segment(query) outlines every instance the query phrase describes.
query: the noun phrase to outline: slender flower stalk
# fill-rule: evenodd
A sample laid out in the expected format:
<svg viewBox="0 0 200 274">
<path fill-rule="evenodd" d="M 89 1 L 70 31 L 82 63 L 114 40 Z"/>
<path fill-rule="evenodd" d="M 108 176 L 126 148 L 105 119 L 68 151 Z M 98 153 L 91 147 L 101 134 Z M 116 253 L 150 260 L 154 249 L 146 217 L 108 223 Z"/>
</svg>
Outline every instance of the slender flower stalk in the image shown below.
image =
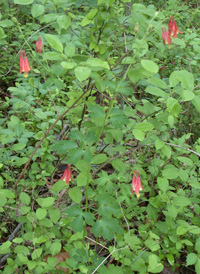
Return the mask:
<svg viewBox="0 0 200 274">
<path fill-rule="evenodd" d="M 72 179 L 72 177 L 71 173 L 72 175 L 71 171 L 70 166 L 68 163 L 67 167 L 64 172 L 60 180 L 64 180 L 66 182 L 67 186 Z"/>
<path fill-rule="evenodd" d="M 43 49 L 43 44 L 42 37 L 40 36 L 38 36 L 38 40 L 36 42 L 35 46 L 36 52 L 41 53 Z"/>
<path fill-rule="evenodd" d="M 136 193 L 137 198 L 141 197 L 140 196 L 139 192 L 142 190 L 144 190 L 144 189 L 141 182 L 139 174 L 139 171 L 134 171 L 132 181 L 132 194 Z"/>
</svg>

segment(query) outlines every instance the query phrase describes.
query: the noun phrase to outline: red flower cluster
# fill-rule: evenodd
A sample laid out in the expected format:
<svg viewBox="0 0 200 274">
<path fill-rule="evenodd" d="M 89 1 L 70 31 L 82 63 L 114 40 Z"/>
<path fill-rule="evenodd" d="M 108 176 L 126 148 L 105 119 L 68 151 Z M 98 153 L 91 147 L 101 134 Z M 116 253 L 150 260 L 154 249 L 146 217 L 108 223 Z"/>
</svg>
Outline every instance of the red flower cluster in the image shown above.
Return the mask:
<svg viewBox="0 0 200 274">
<path fill-rule="evenodd" d="M 140 193 L 139 195 L 140 190 L 144 190 L 143 186 L 142 186 L 139 174 L 139 171 L 134 171 L 133 177 L 132 180 L 132 194 L 135 192 L 138 199 L 140 197 Z"/>
<path fill-rule="evenodd" d="M 164 45 L 169 44 L 171 45 L 172 43 L 171 37 L 175 38 L 176 40 L 178 32 L 179 33 L 181 34 L 184 33 L 180 31 L 177 26 L 175 19 L 174 20 L 173 16 L 170 16 L 169 19 L 168 27 L 168 31 L 164 28 L 166 27 L 162 27 L 162 37 Z"/>
<path fill-rule="evenodd" d="M 27 77 L 30 70 L 31 70 L 28 59 L 26 55 L 24 50 L 21 50 L 20 53 L 20 74 L 24 72 L 24 77 Z"/>
<path fill-rule="evenodd" d="M 67 167 L 64 172 L 63 175 L 60 180 L 63 180 L 67 183 L 65 184 L 70 184 L 68 183 L 72 180 L 71 169 L 70 171 L 70 166 L 68 163 Z"/>
</svg>

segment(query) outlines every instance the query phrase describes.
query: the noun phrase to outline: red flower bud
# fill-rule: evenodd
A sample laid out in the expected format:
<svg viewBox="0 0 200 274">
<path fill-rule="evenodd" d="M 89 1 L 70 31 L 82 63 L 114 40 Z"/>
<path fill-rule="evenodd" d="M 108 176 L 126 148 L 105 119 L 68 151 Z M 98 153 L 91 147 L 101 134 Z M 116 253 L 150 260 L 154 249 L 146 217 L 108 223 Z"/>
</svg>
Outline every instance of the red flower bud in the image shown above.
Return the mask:
<svg viewBox="0 0 200 274">
<path fill-rule="evenodd" d="M 41 36 L 39 36 L 37 41 L 36 42 L 35 46 L 36 50 L 36 52 L 37 52 L 41 53 L 43 49 L 43 42 Z"/>
<path fill-rule="evenodd" d="M 164 45 L 169 44 L 170 44 L 171 46 L 172 42 L 169 32 L 164 28 L 166 27 L 162 27 L 162 37 Z"/>
<path fill-rule="evenodd" d="M 30 70 L 31 70 L 28 59 L 26 55 L 24 50 L 21 50 L 20 53 L 20 74 L 24 72 L 24 77 L 27 77 Z"/>
<path fill-rule="evenodd" d="M 141 181 L 139 175 L 139 171 L 134 171 L 133 177 L 132 180 L 132 194 L 135 192 L 138 199 L 140 197 L 140 193 L 139 195 L 140 190 L 144 190 L 143 185 L 142 187 Z M 136 176 L 135 174 L 136 172 Z"/>
<path fill-rule="evenodd" d="M 176 22 L 173 17 L 174 16 L 170 16 L 168 25 L 169 31 L 169 35 L 173 37 L 173 38 L 177 38 L 177 33 L 183 34 L 181 33 L 184 33 L 180 31 L 177 26 Z"/>
<path fill-rule="evenodd" d="M 67 167 L 64 172 L 63 175 L 60 180 L 63 180 L 67 183 L 65 184 L 69 184 L 69 183 L 72 179 L 70 167 L 69 163 L 67 166 Z"/>
</svg>

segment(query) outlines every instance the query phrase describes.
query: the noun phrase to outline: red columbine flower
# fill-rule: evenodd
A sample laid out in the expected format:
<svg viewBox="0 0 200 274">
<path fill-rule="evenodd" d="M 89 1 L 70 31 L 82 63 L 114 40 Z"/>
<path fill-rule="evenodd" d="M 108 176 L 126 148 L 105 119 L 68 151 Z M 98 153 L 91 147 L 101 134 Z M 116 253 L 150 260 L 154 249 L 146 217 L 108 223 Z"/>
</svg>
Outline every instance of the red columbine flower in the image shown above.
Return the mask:
<svg viewBox="0 0 200 274">
<path fill-rule="evenodd" d="M 176 22 L 173 17 L 174 16 L 170 16 L 168 25 L 169 31 L 169 35 L 173 37 L 173 38 L 177 38 L 177 33 L 183 34 L 181 33 L 184 33 L 180 31 L 177 26 Z"/>
<path fill-rule="evenodd" d="M 139 195 L 140 190 L 144 190 L 143 185 L 142 187 L 141 181 L 139 175 L 139 171 L 134 171 L 133 177 L 132 180 L 132 194 L 135 192 L 138 199 L 140 197 L 140 193 Z"/>
<path fill-rule="evenodd" d="M 27 77 L 29 72 L 31 69 L 29 64 L 28 59 L 26 55 L 24 50 L 21 50 L 20 53 L 20 74 L 24 72 L 24 77 Z"/>
<path fill-rule="evenodd" d="M 69 163 L 67 166 L 67 167 L 64 172 L 63 175 L 60 180 L 62 180 L 66 181 L 66 184 L 70 184 L 69 183 L 72 179 L 70 167 Z"/>
<path fill-rule="evenodd" d="M 169 32 L 164 28 L 166 27 L 162 27 L 162 37 L 164 45 L 169 44 L 170 44 L 171 46 L 172 42 Z"/>
<path fill-rule="evenodd" d="M 35 45 L 36 51 L 37 52 L 41 53 L 43 49 L 43 42 L 41 36 L 38 36 L 38 40 L 37 40 Z"/>
</svg>

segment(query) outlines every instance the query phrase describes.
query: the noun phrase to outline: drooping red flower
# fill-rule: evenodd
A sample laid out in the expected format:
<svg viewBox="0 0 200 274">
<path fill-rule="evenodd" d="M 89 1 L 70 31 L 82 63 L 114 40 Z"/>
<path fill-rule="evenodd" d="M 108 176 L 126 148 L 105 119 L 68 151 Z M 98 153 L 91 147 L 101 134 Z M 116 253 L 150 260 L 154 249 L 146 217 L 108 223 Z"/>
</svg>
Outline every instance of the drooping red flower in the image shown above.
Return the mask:
<svg viewBox="0 0 200 274">
<path fill-rule="evenodd" d="M 38 36 L 38 40 L 37 40 L 35 45 L 36 51 L 37 52 L 41 53 L 43 49 L 43 44 L 42 37 L 40 36 Z"/>
<path fill-rule="evenodd" d="M 162 37 L 164 45 L 169 44 L 170 44 L 171 46 L 172 42 L 169 32 L 164 28 L 166 27 L 162 27 Z"/>
<path fill-rule="evenodd" d="M 24 77 L 27 77 L 30 70 L 31 70 L 28 59 L 26 55 L 24 50 L 21 50 L 20 53 L 20 74 L 24 72 Z"/>
<path fill-rule="evenodd" d="M 72 179 L 71 171 L 70 166 L 68 163 L 67 167 L 64 172 L 60 180 L 63 180 L 67 183 L 65 184 L 69 184 L 69 183 Z"/>
<path fill-rule="evenodd" d="M 142 186 L 139 174 L 139 171 L 134 171 L 132 181 L 132 193 L 133 195 L 135 191 L 137 198 L 141 197 L 140 196 L 139 192 L 141 191 L 139 190 L 144 190 L 143 186 Z"/>
<path fill-rule="evenodd" d="M 174 20 L 173 16 L 170 16 L 168 25 L 169 31 L 169 35 L 173 37 L 173 38 L 177 38 L 177 33 L 183 34 L 181 33 L 184 33 L 180 31 L 177 26 L 175 19 Z"/>
</svg>

